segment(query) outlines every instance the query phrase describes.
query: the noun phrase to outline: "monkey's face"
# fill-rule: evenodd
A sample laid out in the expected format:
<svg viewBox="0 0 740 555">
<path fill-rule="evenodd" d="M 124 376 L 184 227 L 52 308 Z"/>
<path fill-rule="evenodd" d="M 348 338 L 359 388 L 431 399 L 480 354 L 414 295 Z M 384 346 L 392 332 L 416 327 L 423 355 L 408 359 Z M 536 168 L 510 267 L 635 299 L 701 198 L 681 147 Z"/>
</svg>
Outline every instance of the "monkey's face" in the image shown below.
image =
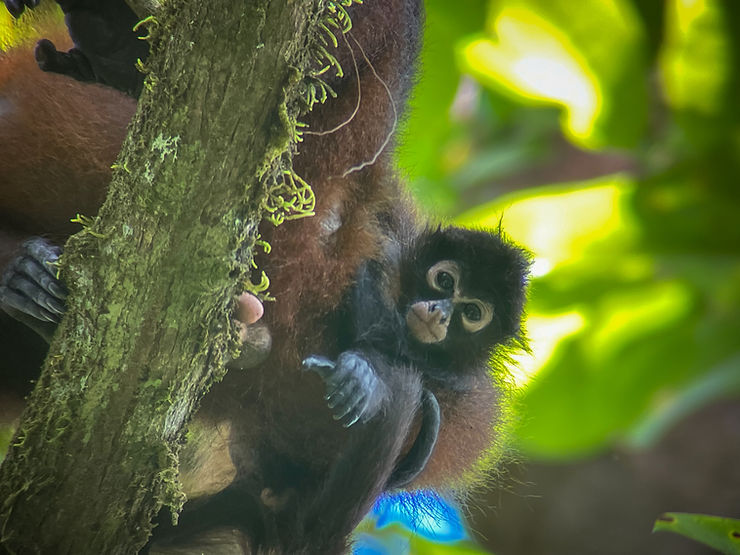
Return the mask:
<svg viewBox="0 0 740 555">
<path fill-rule="evenodd" d="M 399 310 L 405 322 L 412 349 L 426 358 L 430 357 L 455 367 L 463 366 L 471 361 L 487 359 L 497 346 L 521 336 L 521 316 L 526 295 L 525 288 L 528 265 L 526 254 L 520 249 L 505 240 L 499 233 L 450 227 L 442 227 L 424 231 L 408 247 L 402 258 L 399 303 Z"/>
<path fill-rule="evenodd" d="M 426 283 L 424 289 L 428 289 L 432 298 L 413 302 L 406 313 L 406 321 L 410 335 L 421 343 L 427 344 L 440 343 L 446 339 L 452 322 L 459 328 L 458 333 L 474 334 L 482 330 L 491 323 L 494 313 L 493 303 L 466 294 L 463 285 L 463 274 L 459 263 L 453 260 L 442 260 L 429 267 L 425 275 Z"/>
</svg>

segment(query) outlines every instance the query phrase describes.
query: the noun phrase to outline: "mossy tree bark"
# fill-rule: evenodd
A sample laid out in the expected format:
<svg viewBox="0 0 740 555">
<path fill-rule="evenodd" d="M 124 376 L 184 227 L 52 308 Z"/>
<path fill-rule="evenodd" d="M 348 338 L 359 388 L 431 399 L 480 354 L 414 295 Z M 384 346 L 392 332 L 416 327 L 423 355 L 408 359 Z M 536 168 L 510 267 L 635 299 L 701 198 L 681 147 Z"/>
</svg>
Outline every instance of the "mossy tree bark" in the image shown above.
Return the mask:
<svg viewBox="0 0 740 555">
<path fill-rule="evenodd" d="M 177 508 L 182 497 L 176 482 L 178 448 L 190 415 L 236 345 L 231 317 L 234 296 L 246 278 L 259 219 L 266 196 L 265 175 L 280 170 L 275 162 L 289 146 L 294 131 L 284 104 L 301 77 L 296 60 L 305 55 L 308 34 L 320 8 L 321 0 L 166 0 L 152 22 L 152 54 L 145 69 L 151 74 L 115 170 L 108 198 L 97 219 L 68 243 L 61 269 L 71 291 L 69 310 L 52 344 L 50 354 L 0 474 L 0 550 L 23 553 L 134 553 L 147 541 L 153 517 L 164 504 Z"/>
</svg>

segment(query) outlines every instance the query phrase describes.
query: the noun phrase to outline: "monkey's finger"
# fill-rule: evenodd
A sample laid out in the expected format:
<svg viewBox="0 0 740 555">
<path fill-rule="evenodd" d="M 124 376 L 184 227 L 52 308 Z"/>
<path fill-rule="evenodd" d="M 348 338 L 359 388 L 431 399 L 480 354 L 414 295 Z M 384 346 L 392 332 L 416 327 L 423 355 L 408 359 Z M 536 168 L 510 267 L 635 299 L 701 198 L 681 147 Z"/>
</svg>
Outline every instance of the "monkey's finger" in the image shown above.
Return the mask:
<svg viewBox="0 0 740 555">
<path fill-rule="evenodd" d="M 331 378 L 334 373 L 335 363 L 328 358 L 316 355 L 311 355 L 302 360 L 302 366 L 304 370 L 317 372 L 320 377 L 326 381 Z"/>
<path fill-rule="evenodd" d="M 361 391 L 354 390 L 342 394 L 333 396 L 327 399 L 327 406 L 331 409 L 334 414 L 339 416 L 340 418 L 349 412 L 359 401 L 364 395 Z"/>
<path fill-rule="evenodd" d="M 348 427 L 358 419 L 354 416 L 360 417 L 356 414 L 358 405 L 362 404 L 366 396 L 365 392 L 361 391 L 358 395 L 355 395 L 348 399 L 347 402 L 337 407 L 333 412 L 334 420 L 343 420 L 343 426 Z M 349 425 L 346 421 L 350 421 Z"/>
<path fill-rule="evenodd" d="M 350 414 L 349 412 L 347 416 L 342 423 L 344 428 L 349 428 L 361 419 L 362 414 L 360 410 L 355 409 Z"/>
<path fill-rule="evenodd" d="M 57 273 L 56 264 L 62 253 L 61 248 L 48 242 L 42 238 L 34 238 L 24 243 L 24 248 L 28 255 L 39 263 L 50 276 L 56 277 Z"/>
<path fill-rule="evenodd" d="M 325 398 L 330 409 L 334 409 L 339 404 L 344 402 L 349 399 L 354 395 L 356 395 L 355 391 L 358 387 L 357 381 L 346 377 L 340 381 L 337 381 L 335 386 L 331 387 L 333 384 L 327 384 L 327 394 Z"/>
<path fill-rule="evenodd" d="M 18 273 L 23 275 L 27 280 L 35 285 L 32 298 L 44 300 L 43 304 L 53 312 L 60 314 L 64 313 L 64 306 L 60 301 L 65 300 L 68 294 L 65 287 L 54 277 L 45 270 L 42 264 L 31 258 L 25 257 L 18 261 L 16 268 Z"/>
<path fill-rule="evenodd" d="M 365 423 L 372 419 L 379 411 L 385 397 L 384 389 L 375 378 L 372 388 L 366 390 L 367 394 L 364 399 L 364 402 L 358 408 L 358 412 L 359 418 L 362 423 Z"/>
<path fill-rule="evenodd" d="M 24 248 L 28 256 L 23 258 L 22 260 L 29 258 L 35 261 L 38 266 L 32 266 L 26 265 L 20 270 L 26 272 L 27 275 L 35 281 L 50 294 L 62 301 L 68 296 L 68 292 L 65 286 L 57 277 L 57 269 L 56 264 L 63 251 L 61 247 L 52 244 L 42 238 L 35 238 L 28 241 L 24 244 Z"/>
<path fill-rule="evenodd" d="M 370 406 L 373 401 L 373 395 L 367 395 L 364 401 L 357 411 L 357 419 L 362 421 L 364 423 L 374 416 L 375 412 L 374 410 L 371 415 Z"/>
<path fill-rule="evenodd" d="M 352 400 L 356 395 L 354 384 L 351 382 L 345 383 L 343 387 L 334 389 L 328 392 L 325 398 L 327 405 L 335 414 L 344 412 L 346 405 L 352 402 Z"/>
<path fill-rule="evenodd" d="M 8 307 L 24 315 L 30 316 L 41 321 L 56 323 L 60 321 L 59 316 L 50 312 L 40 305 L 30 300 L 28 296 L 7 286 L 0 286 L 0 305 L 4 308 Z"/>
<path fill-rule="evenodd" d="M 379 405 L 379 395 L 377 394 L 377 390 L 367 392 L 362 401 L 358 403 L 354 412 L 355 416 L 351 422 L 345 423 L 344 427 L 349 427 L 358 421 L 364 424 L 374 417 L 377 414 Z"/>
<path fill-rule="evenodd" d="M 63 299 L 57 298 L 54 294 L 49 292 L 51 286 L 48 282 L 51 278 L 44 272 L 40 268 L 36 262 L 27 258 L 21 259 L 16 267 L 16 271 L 6 283 L 8 287 L 26 295 L 33 302 L 51 312 L 58 315 L 64 314 L 65 310 Z"/>
<path fill-rule="evenodd" d="M 4 286 L 0 286 L 0 310 L 3 311 L 13 318 L 27 326 L 38 334 L 49 343 L 51 340 L 58 324 L 53 315 L 44 313 L 42 308 L 35 305 L 28 306 L 28 299 Z M 20 309 L 15 307 L 20 305 Z M 28 314 L 32 312 L 35 314 Z"/>
<path fill-rule="evenodd" d="M 7 282 L 7 286 L 10 290 L 24 295 L 27 299 L 28 306 L 35 305 L 49 312 L 55 318 L 51 321 L 57 322 L 60 320 L 59 316 L 65 313 L 65 308 L 63 304 L 40 287 L 35 281 L 20 274 L 16 274 Z"/>
</svg>

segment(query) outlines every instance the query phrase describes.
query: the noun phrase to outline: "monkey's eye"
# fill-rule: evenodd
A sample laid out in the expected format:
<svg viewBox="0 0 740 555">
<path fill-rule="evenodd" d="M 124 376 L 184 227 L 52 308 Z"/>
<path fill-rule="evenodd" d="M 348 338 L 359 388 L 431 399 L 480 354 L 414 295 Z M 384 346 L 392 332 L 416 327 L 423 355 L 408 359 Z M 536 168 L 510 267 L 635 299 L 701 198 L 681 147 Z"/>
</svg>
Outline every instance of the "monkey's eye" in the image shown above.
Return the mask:
<svg viewBox="0 0 740 555">
<path fill-rule="evenodd" d="M 445 291 L 450 291 L 454 290 L 455 281 L 451 274 L 445 271 L 439 271 L 435 278 L 435 282 L 439 288 Z"/>
<path fill-rule="evenodd" d="M 468 321 L 472 322 L 476 322 L 480 321 L 482 317 L 482 313 L 480 308 L 477 304 L 471 303 L 467 303 L 464 307 L 463 314 Z"/>
<path fill-rule="evenodd" d="M 492 320 L 494 312 L 493 305 L 489 302 L 480 299 L 466 298 L 459 298 L 458 305 L 462 317 L 461 319 L 463 327 L 468 333 L 475 333 L 486 327 Z"/>
<path fill-rule="evenodd" d="M 433 289 L 442 292 L 446 294 L 455 293 L 461 285 L 461 270 L 457 262 L 450 260 L 443 260 L 438 262 L 429 268 L 426 275 L 427 284 Z"/>
</svg>

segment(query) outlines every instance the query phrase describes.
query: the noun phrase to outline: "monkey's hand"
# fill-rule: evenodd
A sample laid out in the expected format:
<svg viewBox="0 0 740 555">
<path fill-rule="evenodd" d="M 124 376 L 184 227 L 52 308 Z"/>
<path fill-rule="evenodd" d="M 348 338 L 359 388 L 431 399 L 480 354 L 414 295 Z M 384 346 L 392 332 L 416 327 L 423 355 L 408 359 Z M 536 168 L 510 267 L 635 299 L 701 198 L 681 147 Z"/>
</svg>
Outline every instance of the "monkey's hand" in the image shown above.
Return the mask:
<svg viewBox="0 0 740 555">
<path fill-rule="evenodd" d="M 364 423 L 373 418 L 379 411 L 388 395 L 387 387 L 378 376 L 368 360 L 358 352 L 350 351 L 344 351 L 338 358 L 336 363 L 327 358 L 315 355 L 308 356 L 303 362 L 304 369 L 317 372 L 326 384 L 327 393 L 325 397 L 335 419 L 341 422 L 344 427 L 349 427 L 358 422 Z"/>
<path fill-rule="evenodd" d="M 75 47 L 67 52 L 58 51 L 53 43 L 46 39 L 40 40 L 36 46 L 35 57 L 40 68 L 44 71 L 62 74 L 84 82 L 95 82 L 104 84 L 137 98 L 143 87 L 144 76 L 136 67 L 137 61 L 147 59 L 149 47 L 145 40 L 141 40 L 144 30 L 132 31 L 139 19 L 123 0 L 57 0 L 65 15 L 65 21 Z M 17 18 L 28 8 L 35 8 L 41 0 L 3 0 L 9 12 Z"/>
<path fill-rule="evenodd" d="M 41 238 L 35 238 L 26 242 L 20 255 L 12 261 L 0 278 L 0 308 L 14 318 L 31 328 L 49 342 L 65 310 L 64 302 L 67 296 L 66 287 L 56 278 L 56 263 L 63 249 L 54 245 Z"/>
</svg>

